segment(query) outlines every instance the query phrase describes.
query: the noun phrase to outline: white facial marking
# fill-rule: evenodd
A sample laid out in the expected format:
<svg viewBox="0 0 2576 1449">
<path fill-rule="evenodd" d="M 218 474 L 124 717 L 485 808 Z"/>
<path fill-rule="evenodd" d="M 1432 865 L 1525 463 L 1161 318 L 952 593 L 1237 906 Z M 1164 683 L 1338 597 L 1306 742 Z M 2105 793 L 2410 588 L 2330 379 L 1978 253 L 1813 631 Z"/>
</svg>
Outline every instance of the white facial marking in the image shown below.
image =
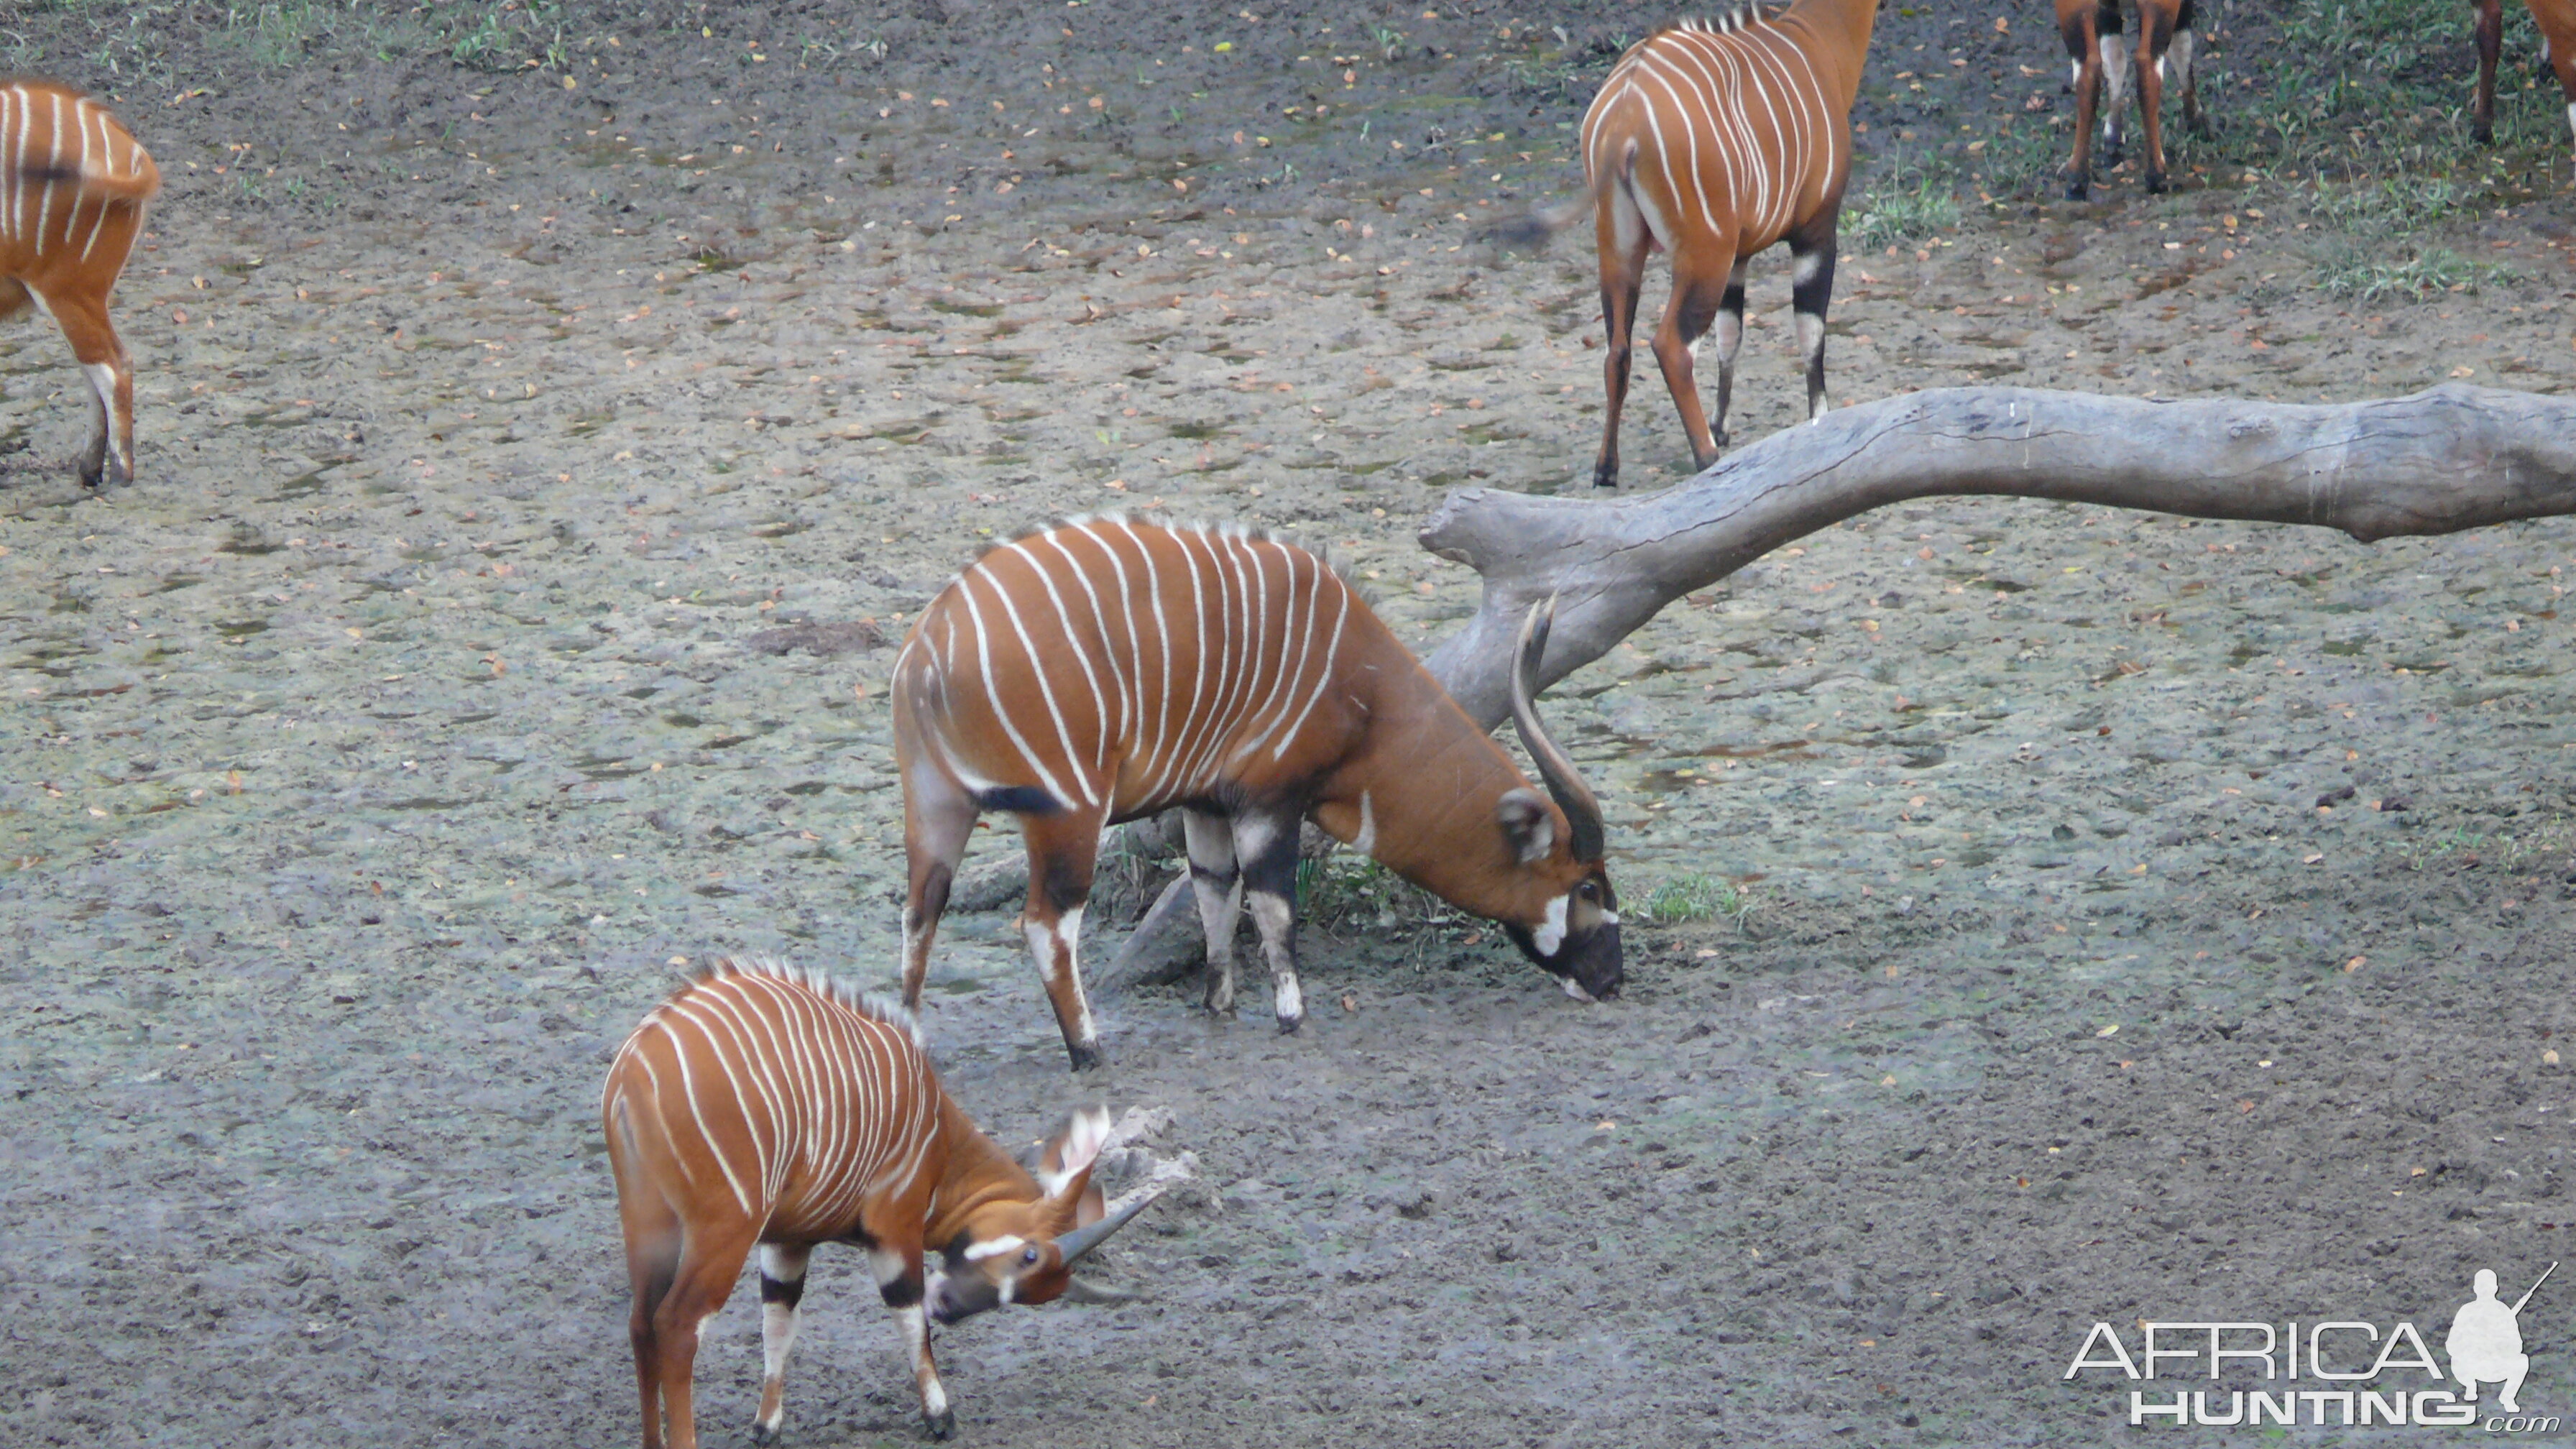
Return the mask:
<svg viewBox="0 0 2576 1449">
<path fill-rule="evenodd" d="M 1615 927 L 1620 924 L 1620 918 L 1616 912 L 1604 909 L 1601 913 L 1601 918 L 1604 924 Z"/>
<path fill-rule="evenodd" d="M 1025 1240 L 1015 1235 L 1007 1235 L 995 1239 L 970 1245 L 962 1256 L 968 1261 L 978 1261 L 999 1255 L 1015 1253 L 1025 1247 Z"/>
<path fill-rule="evenodd" d="M 1571 977 L 1565 977 L 1561 983 L 1566 994 L 1575 1000 L 1588 1003 L 1595 999 Z"/>
<path fill-rule="evenodd" d="M 1351 847 L 1360 854 L 1373 857 L 1377 831 L 1370 792 L 1364 790 L 1360 802 L 1361 823 Z"/>
<path fill-rule="evenodd" d="M 1542 956 L 1553 956 L 1562 946 L 1566 932 L 1568 901 L 1566 897 L 1560 896 L 1550 900 L 1544 920 L 1533 931 L 1533 941 Z"/>
</svg>

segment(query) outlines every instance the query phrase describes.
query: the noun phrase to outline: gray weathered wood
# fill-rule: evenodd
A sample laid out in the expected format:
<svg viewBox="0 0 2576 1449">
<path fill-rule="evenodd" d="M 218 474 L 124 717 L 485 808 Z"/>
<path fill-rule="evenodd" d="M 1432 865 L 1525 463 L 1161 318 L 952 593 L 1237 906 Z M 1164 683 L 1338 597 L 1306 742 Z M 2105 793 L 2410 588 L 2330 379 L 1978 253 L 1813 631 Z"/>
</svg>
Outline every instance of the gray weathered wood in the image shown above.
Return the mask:
<svg viewBox="0 0 2576 1449">
<path fill-rule="evenodd" d="M 1556 595 L 1559 606 L 1539 684 L 1551 683 L 1601 655 L 1671 602 L 1804 535 L 1889 503 L 1945 494 L 2053 499 L 2206 518 L 2334 527 L 2363 542 L 2576 513 L 2576 400 L 2448 384 L 2410 397 L 2318 406 L 2219 400 L 2159 401 L 2013 388 L 1939 388 L 1836 411 L 1740 449 L 1677 488 L 1644 496 L 1576 500 L 1470 488 L 1451 492 L 1418 535 L 1425 549 L 1475 568 L 1484 579 L 1480 611 L 1425 661 L 1471 716 L 1490 727 L 1507 717 L 1512 641 L 1531 603 Z"/>
</svg>

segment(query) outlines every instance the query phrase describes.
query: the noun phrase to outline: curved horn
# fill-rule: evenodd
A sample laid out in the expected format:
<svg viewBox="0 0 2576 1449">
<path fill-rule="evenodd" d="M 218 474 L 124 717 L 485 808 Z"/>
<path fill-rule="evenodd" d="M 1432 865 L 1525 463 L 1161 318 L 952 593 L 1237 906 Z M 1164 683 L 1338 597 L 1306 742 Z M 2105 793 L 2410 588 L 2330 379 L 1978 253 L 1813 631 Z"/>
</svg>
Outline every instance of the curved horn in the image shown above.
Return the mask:
<svg viewBox="0 0 2576 1449">
<path fill-rule="evenodd" d="M 1153 1202 L 1160 1193 L 1155 1193 L 1115 1207 L 1100 1219 L 1059 1236 L 1055 1241 L 1068 1267 L 1096 1248 Z"/>
<path fill-rule="evenodd" d="M 1605 828 L 1598 803 L 1572 763 L 1539 722 L 1534 703 L 1534 680 L 1550 634 L 1556 601 L 1553 596 L 1544 603 L 1533 606 L 1520 631 L 1511 683 L 1511 703 L 1516 729 L 1550 793 L 1567 817 L 1570 830 L 1569 846 L 1575 860 L 1587 863 L 1601 861 L 1605 852 Z"/>
</svg>

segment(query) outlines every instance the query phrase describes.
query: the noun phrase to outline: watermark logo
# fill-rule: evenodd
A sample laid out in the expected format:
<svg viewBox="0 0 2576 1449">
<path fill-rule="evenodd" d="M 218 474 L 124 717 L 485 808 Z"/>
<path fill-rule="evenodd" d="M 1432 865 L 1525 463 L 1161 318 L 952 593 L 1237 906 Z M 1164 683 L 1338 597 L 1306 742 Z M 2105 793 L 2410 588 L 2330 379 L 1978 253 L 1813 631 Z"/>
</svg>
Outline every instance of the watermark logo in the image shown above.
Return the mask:
<svg viewBox="0 0 2576 1449">
<path fill-rule="evenodd" d="M 2521 1314 L 2558 1265 L 2553 1262 L 2514 1303 L 2500 1300 L 2496 1272 L 2480 1268 L 2473 1277 L 2470 1300 L 2453 1312 L 2438 1361 L 2414 1323 L 2403 1320 L 2386 1327 L 2364 1321 L 2140 1321 L 2133 1340 L 2105 1321 L 2094 1323 L 2062 1376 L 2066 1381 L 2108 1372 L 2134 1382 L 2185 1379 L 2262 1381 L 2264 1387 L 2128 1389 L 2125 1415 L 2130 1426 L 2479 1426 L 2491 1432 L 2556 1433 L 2563 1423 L 2558 1416 L 2526 1413 L 2518 1400 L 2532 1365 L 2523 1340 Z"/>
</svg>

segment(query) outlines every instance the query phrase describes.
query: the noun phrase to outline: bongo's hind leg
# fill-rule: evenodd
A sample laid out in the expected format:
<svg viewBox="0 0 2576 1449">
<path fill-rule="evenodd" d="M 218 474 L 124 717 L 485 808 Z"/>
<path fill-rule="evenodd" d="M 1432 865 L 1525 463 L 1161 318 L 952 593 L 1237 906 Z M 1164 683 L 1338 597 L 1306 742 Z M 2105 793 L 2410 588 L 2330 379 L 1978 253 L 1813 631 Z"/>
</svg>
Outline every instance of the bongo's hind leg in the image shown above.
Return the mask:
<svg viewBox="0 0 2576 1449">
<path fill-rule="evenodd" d="M 639 1393 L 644 1449 L 660 1449 L 664 1442 L 662 1415 L 662 1355 L 656 1328 L 656 1313 L 669 1294 L 680 1263 L 684 1230 L 678 1215 L 650 1187 L 632 1191 L 621 1182 L 620 1209 L 632 1295 L 629 1328 Z"/>
<path fill-rule="evenodd" d="M 758 1236 L 757 1225 L 745 1222 L 722 1224 L 693 1223 L 684 1236 L 685 1245 L 669 1287 L 651 1315 L 656 1372 L 669 1428 L 669 1449 L 698 1449 L 692 1394 L 694 1365 L 702 1324 L 723 1306 Z"/>
<path fill-rule="evenodd" d="M 918 1009 L 930 955 L 955 875 L 980 810 L 966 790 L 937 771 L 916 765 L 906 773 L 905 840 L 908 879 L 903 921 L 904 942 L 903 999 L 908 1008 Z"/>
<path fill-rule="evenodd" d="M 110 322 L 103 297 L 61 295 L 41 299 L 59 324 L 90 385 L 92 396 L 92 434 L 80 458 L 79 473 L 84 484 L 95 487 L 103 481 L 130 485 L 133 474 L 133 379 L 130 358 Z"/>
<path fill-rule="evenodd" d="M 2478 66 L 2471 118 L 2471 137 L 2479 144 L 2493 144 L 2492 124 L 2495 100 L 2495 75 L 2500 56 L 2503 16 L 2501 0 L 2473 0 L 2474 16 L 2473 23 Z"/>
<path fill-rule="evenodd" d="M 1619 471 L 1618 431 L 1630 378 L 1634 331 L 1650 238 L 1642 217 L 1623 180 L 1614 183 L 1596 205 L 1596 226 L 1604 333 L 1605 410 L 1603 440 L 1596 461 L 1594 482 L 1597 487 L 1615 487 Z"/>
<path fill-rule="evenodd" d="M 1690 444 L 1695 468 L 1706 468 L 1717 460 L 1719 444 L 1696 390 L 1695 348 L 1724 308 L 1730 287 L 1740 280 L 1731 245 L 1722 240 L 1701 249 L 1685 244 L 1674 252 L 1672 291 L 1652 346 Z M 1722 362 L 1721 372 L 1732 373 Z"/>
<path fill-rule="evenodd" d="M 1098 808 L 1021 816 L 1032 876 L 1020 923 L 1057 1020 L 1073 1071 L 1090 1069 L 1100 1063 L 1098 1031 L 1080 973 L 1078 951 L 1084 907 L 1094 879 L 1103 818 Z"/>
</svg>

